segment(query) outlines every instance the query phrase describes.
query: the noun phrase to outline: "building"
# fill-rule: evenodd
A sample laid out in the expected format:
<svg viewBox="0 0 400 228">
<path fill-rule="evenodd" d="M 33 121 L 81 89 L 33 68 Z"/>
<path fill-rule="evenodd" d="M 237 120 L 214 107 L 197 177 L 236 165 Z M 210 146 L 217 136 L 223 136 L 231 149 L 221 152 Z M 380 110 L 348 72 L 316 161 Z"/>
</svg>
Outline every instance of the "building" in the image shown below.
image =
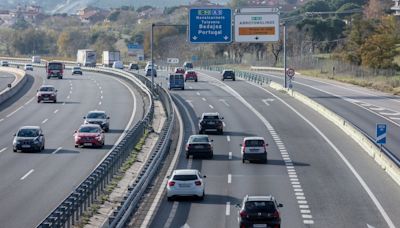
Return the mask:
<svg viewBox="0 0 400 228">
<path fill-rule="evenodd" d="M 395 17 L 396 16 L 400 16 L 400 0 L 392 0 L 396 3 L 395 4 L 392 8 L 391 6 L 391 10 L 395 11 L 394 12 Z"/>
</svg>

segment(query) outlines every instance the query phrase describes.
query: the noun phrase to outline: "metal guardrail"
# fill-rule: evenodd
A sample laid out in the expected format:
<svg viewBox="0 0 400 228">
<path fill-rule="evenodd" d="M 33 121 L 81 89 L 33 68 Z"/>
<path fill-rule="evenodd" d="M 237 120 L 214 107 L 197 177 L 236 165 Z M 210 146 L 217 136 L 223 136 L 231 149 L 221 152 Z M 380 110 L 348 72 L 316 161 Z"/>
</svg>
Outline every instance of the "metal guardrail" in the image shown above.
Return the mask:
<svg viewBox="0 0 400 228">
<path fill-rule="evenodd" d="M 252 82 L 262 85 L 265 83 L 269 84 L 272 80 L 268 79 L 266 75 L 261 75 L 257 73 L 250 72 L 238 70 L 234 70 L 236 75 L 239 77 Z M 351 125 L 359 131 L 372 143 L 377 147 L 382 149 L 382 151 L 390 160 L 396 164 L 399 169 L 400 169 L 400 158 L 399 158 L 393 154 L 390 150 L 383 145 L 382 146 L 377 144 L 373 138 L 364 131 L 352 123 L 347 121 L 348 122 L 346 123 Z M 219 66 L 202 66 L 204 67 L 200 67 L 200 69 L 212 71 L 217 71 L 221 72 L 226 68 Z"/>
</svg>

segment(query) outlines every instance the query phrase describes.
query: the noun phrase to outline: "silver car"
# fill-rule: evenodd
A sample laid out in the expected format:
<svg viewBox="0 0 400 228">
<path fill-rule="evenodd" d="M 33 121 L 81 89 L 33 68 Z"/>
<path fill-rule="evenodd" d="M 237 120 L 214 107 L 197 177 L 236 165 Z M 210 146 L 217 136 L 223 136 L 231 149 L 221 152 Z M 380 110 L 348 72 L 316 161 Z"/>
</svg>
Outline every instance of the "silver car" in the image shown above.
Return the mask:
<svg viewBox="0 0 400 228">
<path fill-rule="evenodd" d="M 106 132 L 110 131 L 109 130 L 110 121 L 109 123 L 110 118 L 106 113 L 105 111 L 94 110 L 94 111 L 87 112 L 89 113 L 84 117 L 84 124 L 97 124 Z"/>
<path fill-rule="evenodd" d="M 42 130 L 39 126 L 22 126 L 14 136 L 13 143 L 13 150 L 14 152 L 21 151 L 34 151 L 41 152 L 45 147 L 45 139 Z"/>
</svg>

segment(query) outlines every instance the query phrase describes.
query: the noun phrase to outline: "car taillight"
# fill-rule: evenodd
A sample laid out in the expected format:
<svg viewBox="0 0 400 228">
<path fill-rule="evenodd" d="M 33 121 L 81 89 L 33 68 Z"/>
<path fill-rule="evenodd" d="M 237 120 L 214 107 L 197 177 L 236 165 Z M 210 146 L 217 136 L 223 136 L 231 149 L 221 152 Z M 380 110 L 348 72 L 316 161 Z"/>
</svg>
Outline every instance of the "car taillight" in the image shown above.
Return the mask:
<svg viewBox="0 0 400 228">
<path fill-rule="evenodd" d="M 203 183 L 200 181 L 195 181 L 195 185 L 198 186 L 199 186 Z"/>
<path fill-rule="evenodd" d="M 241 218 L 243 218 L 247 217 L 247 212 L 243 210 L 241 210 L 240 213 L 239 213 Z"/>
<path fill-rule="evenodd" d="M 243 144 L 243 153 L 245 153 L 245 147 L 246 149 L 245 143 L 244 141 Z"/>
<path fill-rule="evenodd" d="M 207 146 L 208 149 L 211 149 L 212 147 L 209 143 Z"/>
<path fill-rule="evenodd" d="M 171 187 L 175 185 L 175 182 L 173 181 L 169 181 L 168 183 L 168 187 L 169 186 Z"/>
<path fill-rule="evenodd" d="M 275 218 L 279 218 L 280 216 L 279 211 L 276 210 L 273 214 L 274 219 Z"/>
<path fill-rule="evenodd" d="M 187 144 L 186 146 L 186 150 L 188 150 L 192 148 L 192 145 L 191 144 Z"/>
</svg>

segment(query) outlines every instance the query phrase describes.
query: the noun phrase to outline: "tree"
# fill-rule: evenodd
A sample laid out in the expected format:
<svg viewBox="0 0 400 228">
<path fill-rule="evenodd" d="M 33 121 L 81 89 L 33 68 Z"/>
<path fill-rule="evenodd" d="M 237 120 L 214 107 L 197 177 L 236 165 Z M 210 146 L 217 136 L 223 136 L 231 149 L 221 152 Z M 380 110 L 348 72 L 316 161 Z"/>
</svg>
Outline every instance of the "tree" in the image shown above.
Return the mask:
<svg viewBox="0 0 400 228">
<path fill-rule="evenodd" d="M 273 66 L 276 66 L 278 61 L 279 56 L 281 52 L 282 50 L 283 52 L 283 41 L 281 40 L 280 39 L 278 43 L 273 43 L 269 44 L 269 47 L 268 47 L 270 51 L 273 55 L 274 57 L 274 61 Z"/>
<path fill-rule="evenodd" d="M 59 36 L 57 42 L 58 50 L 60 54 L 69 57 L 75 56 L 78 49 L 83 49 L 88 48 L 89 44 L 88 33 L 83 30 L 77 28 L 75 29 L 69 29 L 62 32 Z"/>
<path fill-rule="evenodd" d="M 313 0 L 308 2 L 304 5 L 303 10 L 305 12 L 326 12 L 331 11 L 331 6 L 327 1 L 321 0 Z"/>
<path fill-rule="evenodd" d="M 379 19 L 383 16 L 385 15 L 385 14 L 382 2 L 381 0 L 369 0 L 369 1 L 364 10 L 364 14 L 367 19 Z"/>
</svg>

